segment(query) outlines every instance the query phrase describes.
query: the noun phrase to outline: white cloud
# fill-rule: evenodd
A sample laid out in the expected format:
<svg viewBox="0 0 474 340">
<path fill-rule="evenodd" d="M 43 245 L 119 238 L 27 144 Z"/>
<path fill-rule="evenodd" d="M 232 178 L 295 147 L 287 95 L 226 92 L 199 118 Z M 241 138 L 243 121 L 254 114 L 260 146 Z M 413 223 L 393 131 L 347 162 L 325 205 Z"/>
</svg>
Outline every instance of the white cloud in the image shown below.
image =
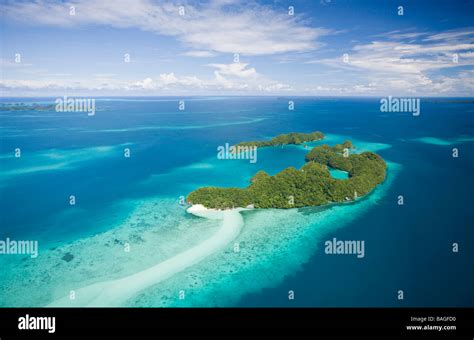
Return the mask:
<svg viewBox="0 0 474 340">
<path fill-rule="evenodd" d="M 230 64 L 209 64 L 208 66 L 214 67 L 219 70 L 214 71 L 221 75 L 232 76 L 243 78 L 250 78 L 258 76 L 255 68 L 247 68 L 248 64 L 246 63 L 232 63 Z"/>
<path fill-rule="evenodd" d="M 371 83 L 367 85 L 363 84 L 358 84 L 350 86 L 341 86 L 333 85 L 335 86 L 323 85 L 319 85 L 307 88 L 305 90 L 306 93 L 324 95 L 328 95 L 332 96 L 337 95 L 342 95 L 369 94 L 374 94 L 376 90 L 376 84 Z"/>
<path fill-rule="evenodd" d="M 145 79 L 137 82 L 132 85 L 132 87 L 134 87 L 144 89 L 146 90 L 151 89 L 155 89 L 156 87 L 153 80 L 154 79 L 148 78 Z"/>
<path fill-rule="evenodd" d="M 174 74 L 175 73 L 171 73 L 167 74 L 160 74 L 160 78 L 161 82 L 165 85 L 175 84 L 179 81 L 178 80 Z"/>
<path fill-rule="evenodd" d="M 472 42 L 474 35 L 474 29 L 472 28 L 467 28 L 469 29 L 459 30 L 452 30 L 445 32 L 437 34 L 433 34 L 428 37 L 423 40 L 425 41 L 458 41 L 461 39 L 465 40 L 468 39 Z"/>
<path fill-rule="evenodd" d="M 12 3 L 3 4 L 1 8 L 2 14 L 9 18 L 31 24 L 41 24 L 59 26 L 76 26 L 86 24 L 96 24 L 122 28 L 136 28 L 162 35 L 173 36 L 189 46 L 202 52 L 188 52 L 196 56 L 204 52 L 239 53 L 247 55 L 260 55 L 311 50 L 320 46 L 316 39 L 331 32 L 327 29 L 308 27 L 294 16 L 290 16 L 284 11 L 277 11 L 255 3 L 237 3 L 230 7 L 222 6 L 217 1 L 194 6 L 189 4 L 154 2 L 147 0 L 96 1 L 92 0 L 76 0 L 62 3 L 53 3 L 41 1 Z M 75 6 L 75 15 L 69 15 L 70 6 Z M 179 6 L 184 6 L 184 15 L 180 15 Z"/>
<path fill-rule="evenodd" d="M 220 64 L 208 65 L 217 69 L 213 72 L 214 77 L 207 79 L 202 79 L 195 76 L 181 76 L 177 75 L 173 72 L 160 74 L 157 78 L 148 77 L 142 80 L 134 81 L 130 81 L 116 80 L 112 77 L 96 77 L 82 81 L 79 80 L 71 83 L 67 80 L 19 80 L 5 79 L 0 81 L 0 88 L 7 90 L 29 91 L 36 90 L 54 90 L 58 93 L 68 90 L 73 91 L 85 91 L 124 90 L 133 92 L 148 93 L 176 93 L 201 91 L 205 90 L 212 91 L 235 91 L 243 93 L 253 92 L 278 93 L 291 90 L 289 85 L 268 79 L 258 74 L 254 68 L 248 68 L 248 64 L 240 63 L 235 63 L 231 64 Z"/>
<path fill-rule="evenodd" d="M 374 85 L 365 89 L 359 88 L 368 92 L 388 93 L 435 94 L 450 92 L 467 94 L 468 89 L 464 87 L 467 79 L 444 76 L 441 72 L 448 70 L 454 71 L 460 67 L 474 67 L 474 42 L 469 37 L 474 36 L 474 31 L 469 29 L 433 34 L 404 33 L 392 32 L 388 33 L 389 41 L 376 40 L 366 44 L 360 44 L 353 47 L 352 51 L 348 53 L 348 62 L 344 62 L 343 56 L 334 59 L 314 60 L 310 62 L 323 64 L 353 73 L 358 78 Z M 407 38 L 417 38 L 424 37 L 422 42 L 413 40 L 406 42 Z"/>
<path fill-rule="evenodd" d="M 426 35 L 429 33 L 421 32 L 408 32 L 404 33 L 400 31 L 396 30 L 398 31 L 394 31 L 384 34 L 378 36 L 382 36 L 386 38 L 398 40 L 409 39 L 413 39 L 421 37 Z"/>
<path fill-rule="evenodd" d="M 206 57 L 212 57 L 216 55 L 217 54 L 208 51 L 196 50 L 192 50 L 194 51 L 189 51 L 181 54 L 184 56 L 197 57 L 201 58 Z"/>
</svg>

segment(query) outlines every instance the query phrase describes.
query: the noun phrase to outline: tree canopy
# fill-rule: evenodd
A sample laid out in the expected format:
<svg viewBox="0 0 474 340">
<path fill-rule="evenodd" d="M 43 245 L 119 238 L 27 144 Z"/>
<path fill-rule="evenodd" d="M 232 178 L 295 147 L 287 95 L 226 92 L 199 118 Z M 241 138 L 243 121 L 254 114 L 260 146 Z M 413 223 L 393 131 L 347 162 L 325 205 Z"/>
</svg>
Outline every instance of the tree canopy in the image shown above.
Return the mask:
<svg viewBox="0 0 474 340">
<path fill-rule="evenodd" d="M 279 146 L 283 145 L 296 144 L 296 145 L 301 144 L 305 142 L 309 142 L 321 140 L 325 137 L 321 132 L 315 131 L 317 132 L 305 133 L 294 133 L 282 134 L 275 137 L 268 141 L 259 141 L 241 142 L 235 146 L 254 146 L 258 147 Z"/>
<path fill-rule="evenodd" d="M 208 208 L 222 209 L 247 206 L 252 205 L 256 208 L 292 208 L 321 205 L 333 202 L 342 202 L 355 199 L 368 193 L 384 180 L 386 175 L 386 162 L 378 155 L 371 152 L 364 152 L 360 154 L 353 154 L 349 151 L 354 148 L 350 141 L 332 146 L 325 145 L 314 147 L 305 157 L 307 163 L 299 169 L 290 166 L 272 177 L 263 171 L 259 171 L 252 177 L 250 185 L 246 188 L 230 188 L 208 187 L 199 188 L 189 194 L 187 199 L 190 204 L 201 204 Z M 331 177 L 328 167 L 349 172 L 349 179 L 336 179 Z"/>
</svg>

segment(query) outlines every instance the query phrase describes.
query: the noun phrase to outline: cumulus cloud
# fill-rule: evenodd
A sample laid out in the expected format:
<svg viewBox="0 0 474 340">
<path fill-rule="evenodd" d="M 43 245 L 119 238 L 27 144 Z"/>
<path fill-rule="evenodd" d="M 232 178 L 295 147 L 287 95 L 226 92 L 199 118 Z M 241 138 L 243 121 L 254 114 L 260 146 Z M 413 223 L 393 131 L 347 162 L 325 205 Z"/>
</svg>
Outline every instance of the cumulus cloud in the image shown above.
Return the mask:
<svg viewBox="0 0 474 340">
<path fill-rule="evenodd" d="M 173 72 L 160 74 L 158 77 L 148 77 L 141 80 L 132 81 L 114 80 L 113 76 L 93 78 L 86 81 L 77 81 L 70 83 L 66 80 L 50 80 L 46 81 L 36 80 L 24 80 L 4 79 L 0 81 L 0 88 L 7 90 L 18 90 L 22 91 L 41 90 L 55 90 L 62 91 L 66 90 L 87 91 L 122 90 L 133 92 L 160 94 L 187 92 L 191 93 L 202 90 L 213 91 L 232 91 L 241 93 L 256 92 L 273 93 L 292 90 L 289 85 L 269 79 L 258 74 L 255 68 L 249 68 L 247 63 L 233 63 L 231 64 L 211 64 L 210 66 L 216 69 L 213 74 L 215 76 L 206 79 L 202 79 L 195 76 L 185 75 L 183 76 L 177 75 Z"/>
<path fill-rule="evenodd" d="M 209 64 L 209 66 L 219 69 L 214 72 L 220 75 L 233 76 L 243 78 L 253 78 L 257 76 L 257 72 L 256 72 L 255 68 L 247 68 L 248 64 L 246 63 L 237 63 L 226 64 Z"/>
<path fill-rule="evenodd" d="M 136 82 L 131 86 L 134 87 L 148 90 L 149 89 L 154 89 L 155 87 L 155 85 L 153 79 L 149 78 L 147 78 L 141 81 Z"/>
<path fill-rule="evenodd" d="M 175 73 L 170 73 L 168 74 L 161 74 L 160 77 L 161 82 L 166 85 L 173 84 L 177 83 L 178 81 L 178 80 L 174 74 Z"/>
<path fill-rule="evenodd" d="M 472 95 L 472 73 L 465 70 L 474 66 L 474 28 L 470 27 L 440 32 L 419 32 L 412 29 L 399 30 L 373 36 L 373 40 L 357 42 L 337 57 L 309 60 L 319 54 L 333 55 L 336 44 L 324 51 L 314 51 L 322 46 L 321 37 L 338 32 L 329 29 L 310 26 L 303 13 L 290 17 L 283 6 L 258 4 L 252 1 L 244 3 L 236 0 L 183 1 L 173 0 L 169 2 L 146 0 L 106 0 L 102 1 L 86 0 L 54 1 L 33 0 L 28 2 L 7 2 L 0 4 L 2 19 L 19 21 L 23 24 L 78 28 L 99 25 L 115 28 L 130 28 L 174 38 L 180 47 L 184 46 L 187 51 L 177 55 L 195 58 L 214 58 L 220 62 L 207 62 L 197 66 L 195 60 L 180 58 L 172 69 L 160 69 L 161 74 L 149 74 L 147 69 L 137 76 L 114 69 L 108 70 L 122 75 L 110 77 L 92 77 L 80 80 L 83 74 L 56 80 L 52 73 L 34 70 L 31 64 L 16 65 L 12 61 L 0 60 L 2 69 L 12 79 L 2 79 L 2 89 L 124 89 L 128 91 L 143 91 L 152 93 L 188 91 L 202 91 L 251 93 L 293 91 L 303 94 L 369 94 Z M 298 67 L 298 77 L 285 70 L 278 74 L 294 81 L 291 86 L 282 81 L 271 79 L 259 73 L 248 63 L 222 63 L 224 53 L 237 53 L 249 56 L 244 59 L 250 62 L 253 55 L 266 62 L 295 63 L 306 63 Z M 177 70 L 194 70 L 198 76 L 191 74 L 178 74 Z M 343 62 L 343 53 L 348 53 L 348 62 Z M 188 63 L 185 67 L 176 66 L 181 62 Z M 71 5 L 75 10 L 75 15 L 70 15 Z M 315 77 L 309 77 L 307 71 L 314 73 Z M 29 76 L 37 80 L 25 80 Z M 318 63 L 317 68 L 310 63 Z"/>
</svg>

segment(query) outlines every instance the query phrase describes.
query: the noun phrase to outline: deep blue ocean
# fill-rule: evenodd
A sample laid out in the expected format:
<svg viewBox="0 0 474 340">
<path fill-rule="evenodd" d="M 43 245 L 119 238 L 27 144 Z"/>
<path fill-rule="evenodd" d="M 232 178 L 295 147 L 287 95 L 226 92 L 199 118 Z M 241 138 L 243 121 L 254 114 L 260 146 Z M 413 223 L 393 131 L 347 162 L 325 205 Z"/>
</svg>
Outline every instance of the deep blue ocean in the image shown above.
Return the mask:
<svg viewBox="0 0 474 340">
<path fill-rule="evenodd" d="M 421 114 L 417 116 L 404 112 L 380 112 L 380 98 L 191 97 L 187 98 L 164 97 L 128 98 L 96 98 L 96 115 L 90 116 L 83 112 L 59 112 L 47 107 L 56 98 L 1 98 L 0 125 L 0 239 L 32 239 L 40 241 L 40 250 L 47 251 L 109 231 L 126 222 L 138 202 L 157 197 L 176 201 L 201 185 L 246 186 L 249 175 L 263 169 L 273 174 L 289 166 L 304 165 L 303 153 L 295 153 L 291 147 L 280 150 L 265 150 L 255 164 L 208 161 L 216 158 L 216 146 L 244 141 L 268 139 L 280 133 L 321 131 L 334 139 L 349 139 L 372 145 L 384 145 L 377 151 L 386 161 L 400 165 L 396 174 L 389 173 L 393 180 L 373 205 L 355 217 L 342 215 L 334 222 L 348 220 L 341 227 L 329 228 L 316 240 L 306 239 L 307 244 L 318 243 L 305 260 L 293 270 L 287 268 L 278 282 L 241 293 L 231 306 L 312 306 L 319 307 L 362 306 L 474 306 L 474 210 L 471 205 L 474 198 L 474 101 L 454 98 L 421 98 Z M 334 237 L 340 240 L 365 240 L 365 257 L 325 254 L 323 242 Z M 35 261 L 26 272 L 19 272 L 16 266 L 4 267 L 4 282 L 35 286 Z M 5 291 L 0 294 L 0 305 L 14 305 L 9 293 Z M 222 165 L 225 169 L 218 175 L 206 169 Z M 10 103 L 33 106 L 12 111 Z M 299 213 L 307 219 L 315 210 L 302 209 Z M 0 256 L 3 263 L 16 261 L 17 257 Z M 70 194 L 76 196 L 76 205 L 72 208 L 69 203 Z M 280 264 L 275 259 L 270 270 L 278 272 Z M 288 300 L 288 290 L 295 291 L 295 300 Z M 21 158 L 14 158 L 15 148 L 21 148 Z M 123 156 L 124 148 L 130 148 L 130 159 Z M 185 110 L 179 111 L 179 100 L 185 101 Z M 453 243 L 459 243 L 459 252 L 452 252 Z M 288 110 L 288 100 L 294 101 L 294 110 Z M 403 290 L 404 300 L 397 299 L 398 290 Z M 399 194 L 404 197 L 404 205 L 397 204 Z M 162 212 L 159 218 L 167 219 L 170 213 Z M 458 149 L 458 157 L 452 157 L 453 147 Z M 297 248 L 284 256 L 296 256 Z M 63 267 L 69 263 L 56 259 Z M 54 277 L 44 284 L 54 284 Z"/>
</svg>

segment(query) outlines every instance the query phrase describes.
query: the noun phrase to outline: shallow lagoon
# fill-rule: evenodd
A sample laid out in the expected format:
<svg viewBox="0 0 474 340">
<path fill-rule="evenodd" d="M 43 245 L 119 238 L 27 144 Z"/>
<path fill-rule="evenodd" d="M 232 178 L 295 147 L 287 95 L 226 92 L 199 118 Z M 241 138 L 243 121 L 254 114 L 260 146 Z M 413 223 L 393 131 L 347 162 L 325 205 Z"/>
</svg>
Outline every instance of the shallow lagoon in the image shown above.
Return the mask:
<svg viewBox="0 0 474 340">
<path fill-rule="evenodd" d="M 377 101 L 348 99 L 331 100 L 299 99 L 298 111 L 288 113 L 286 101 L 273 98 L 214 98 L 208 101 L 188 99 L 187 112 L 177 115 L 175 98 L 164 101 L 104 101 L 93 120 L 75 113 L 61 118 L 55 112 L 2 112 L 0 163 L 2 167 L 0 198 L 2 209 L 1 234 L 11 238 L 36 239 L 40 241 L 40 256 L 33 261 L 21 256 L 0 256 L 2 268 L 0 306 L 44 306 L 73 290 L 104 280 L 121 278 L 146 269 L 211 237 L 219 228 L 219 222 L 190 216 L 179 203 L 180 197 L 203 185 L 246 186 L 255 172 L 261 169 L 273 175 L 288 166 L 301 167 L 306 151 L 302 145 L 259 150 L 257 163 L 216 159 L 216 146 L 294 131 L 324 131 L 326 139 L 313 145 L 353 140 L 358 152 L 369 150 L 380 153 L 389 163 L 389 178 L 370 195 L 353 203 L 315 208 L 242 212 L 245 224 L 240 235 L 224 250 L 211 255 L 196 265 L 142 291 L 123 305 L 141 306 L 400 306 L 393 293 L 403 286 L 407 297 L 402 306 L 472 305 L 473 274 L 454 282 L 450 279 L 473 265 L 469 251 L 453 255 L 450 248 L 453 241 L 472 239 L 472 230 L 467 223 L 474 217 L 469 205 L 474 149 L 468 136 L 472 134 L 472 117 L 458 105 L 424 103 L 424 115 L 415 120 L 409 115 L 379 115 Z M 366 241 L 366 257 L 362 260 L 341 256 L 329 257 L 322 252 L 324 240 L 333 238 Z M 450 148 L 436 143 L 420 143 L 415 140 L 427 136 L 448 140 L 460 149 L 460 158 L 452 159 Z M 10 152 L 20 146 L 24 156 L 17 165 Z M 406 203 L 402 208 L 395 203 L 399 194 L 404 194 Z M 67 199 L 73 192 L 77 198 L 76 206 L 70 207 Z M 131 159 L 123 159 L 123 147 L 131 147 Z M 287 297 L 289 288 L 295 291 L 296 299 L 290 302 Z M 447 112 L 458 110 L 454 121 Z M 184 291 L 186 298 L 179 300 L 179 291 Z M 123 251 L 126 243 L 130 244 L 130 252 Z M 234 251 L 235 241 L 239 244 L 239 252 Z"/>
<path fill-rule="evenodd" d="M 387 181 L 375 192 L 357 203 L 313 208 L 282 210 L 259 210 L 242 212 L 244 219 L 244 226 L 239 236 L 222 251 L 214 253 L 190 268 L 185 269 L 166 280 L 148 288 L 126 301 L 109 302 L 111 306 L 232 306 L 245 294 L 278 284 L 286 276 L 298 271 L 318 246 L 318 241 L 330 230 L 341 227 L 376 203 L 391 182 Z M 86 286 L 113 279 L 120 279 L 147 269 L 195 246 L 209 238 L 219 230 L 221 222 L 192 216 L 174 198 L 157 197 L 120 202 L 121 206 L 127 206 L 133 211 L 126 219 L 107 231 L 43 251 L 39 261 L 30 264 L 19 258 L 7 264 L 7 275 L 0 279 L 10 293 L 3 302 L 7 305 L 23 306 L 27 305 L 44 306 L 68 295 L 71 290 L 76 291 Z M 253 174 L 255 165 L 245 160 L 224 161 L 212 158 L 199 163 L 177 168 L 172 172 L 152 176 L 136 185 L 159 188 L 169 183 L 179 183 L 175 189 L 182 193 L 206 184 L 245 186 Z M 304 162 L 304 154 L 308 151 L 296 146 L 266 148 L 259 151 L 259 168 L 274 174 L 288 166 L 301 166 Z M 379 145 L 366 144 L 360 151 L 377 150 Z M 391 176 L 396 174 L 397 164 L 390 164 Z M 342 141 L 347 136 L 331 136 L 334 142 Z M 73 255 L 73 259 L 67 263 L 62 259 L 65 254 Z M 180 291 L 184 291 L 188 297 L 182 301 L 178 298 Z M 28 287 L 17 284 L 23 279 L 31 283 Z M 239 176 L 228 177 L 230 171 L 235 171 Z M 124 252 L 125 243 L 130 245 L 130 252 Z M 74 302 L 61 305 L 79 306 Z M 237 253 L 234 248 L 237 243 L 239 249 Z"/>
<path fill-rule="evenodd" d="M 337 179 L 341 179 L 341 180 L 350 178 L 349 177 L 349 173 L 346 171 L 335 169 L 329 168 L 330 175 L 334 178 Z"/>
</svg>

